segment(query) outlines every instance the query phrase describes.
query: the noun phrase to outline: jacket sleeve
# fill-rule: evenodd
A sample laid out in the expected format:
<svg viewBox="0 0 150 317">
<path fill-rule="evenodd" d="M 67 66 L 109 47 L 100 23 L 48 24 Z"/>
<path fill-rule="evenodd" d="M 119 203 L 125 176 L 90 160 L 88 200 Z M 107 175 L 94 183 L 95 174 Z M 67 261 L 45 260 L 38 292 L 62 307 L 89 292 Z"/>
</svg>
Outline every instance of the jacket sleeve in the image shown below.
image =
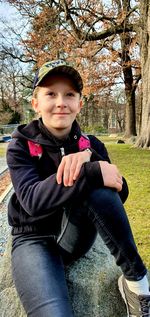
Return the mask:
<svg viewBox="0 0 150 317">
<path fill-rule="evenodd" d="M 109 162 L 110 164 L 111 162 L 111 161 L 108 154 L 107 150 L 104 144 L 98 139 L 94 136 L 89 136 L 91 142 L 92 152 L 91 160 L 95 161 L 96 160 L 104 160 Z M 122 189 L 119 193 L 119 195 L 123 203 L 125 202 L 129 194 L 129 191 L 127 183 L 125 178 L 123 177 L 122 176 L 123 182 Z"/>
<path fill-rule="evenodd" d="M 97 161 L 101 160 L 106 161 L 110 163 L 110 159 L 106 148 L 104 144 L 105 143 L 103 143 L 98 139 L 94 136 L 92 135 L 90 136 L 89 136 L 91 143 L 91 150 L 92 152 L 91 161 Z"/>
<path fill-rule="evenodd" d="M 7 161 L 12 181 L 17 198 L 23 208 L 29 215 L 34 217 L 38 217 L 49 214 L 55 212 L 55 210 L 69 202 L 73 202 L 74 200 L 79 199 L 88 193 L 91 188 L 97 188 L 103 185 L 103 180 L 99 166 L 99 162 L 88 162 L 83 165 L 81 169 L 80 174 L 74 185 L 70 187 L 66 187 L 62 184 L 58 185 L 56 181 L 56 172 L 43 180 L 40 176 L 34 159 L 30 155 L 26 143 L 18 139 L 13 139 L 10 143 L 8 147 L 7 154 Z"/>
</svg>

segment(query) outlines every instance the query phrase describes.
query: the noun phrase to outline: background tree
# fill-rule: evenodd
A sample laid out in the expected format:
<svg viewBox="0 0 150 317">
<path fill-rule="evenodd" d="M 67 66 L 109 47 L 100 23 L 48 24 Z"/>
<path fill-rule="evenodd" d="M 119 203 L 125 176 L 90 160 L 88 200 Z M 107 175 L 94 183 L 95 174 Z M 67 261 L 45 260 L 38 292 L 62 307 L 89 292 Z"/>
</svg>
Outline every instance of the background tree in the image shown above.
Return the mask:
<svg viewBox="0 0 150 317">
<path fill-rule="evenodd" d="M 137 146 L 150 148 L 150 0 L 144 0 L 146 1 L 141 1 L 141 50 L 141 56 L 142 78 L 142 117 L 141 124 L 140 135 L 137 141 Z"/>
<path fill-rule="evenodd" d="M 27 40 L 22 42 L 26 51 L 24 50 L 26 57 L 37 62 L 39 66 L 46 58 L 54 56 L 72 58 L 76 61 L 76 65 L 81 69 L 81 72 L 86 81 L 84 95 L 88 98 L 93 94 L 94 96 L 99 95 L 102 89 L 117 83 L 122 76 L 125 84 L 126 100 L 126 135 L 129 136 L 136 134 L 135 98 L 135 93 L 138 82 L 140 78 L 140 65 L 137 61 L 138 51 L 134 49 L 136 42 L 137 21 L 139 20 L 137 6 L 131 6 L 131 1 L 127 0 L 122 1 L 118 0 L 111 1 L 108 5 L 104 5 L 104 1 L 68 1 L 64 0 L 56 1 L 25 0 L 27 1 L 9 0 L 10 3 L 16 6 L 23 16 L 26 16 L 30 22 L 30 27 Z"/>
<path fill-rule="evenodd" d="M 0 83 L 0 101 L 1 113 L 1 117 L 0 119 L 1 123 L 19 123 L 24 117 L 25 103 L 25 99 L 27 102 L 29 91 L 27 91 L 26 82 L 24 78 L 23 80 L 23 71 L 20 64 L 11 57 L 10 56 L 6 58 L 5 59 L 5 54 L 0 54 L 0 76 L 2 79 Z"/>
<path fill-rule="evenodd" d="M 1 119 L 1 123 L 18 123 L 24 120 L 26 116 L 26 110 L 28 113 L 29 105 L 29 95 L 31 94 L 31 90 L 33 81 L 33 75 L 31 71 L 34 61 L 28 58 L 24 53 L 24 49 L 21 44 L 23 38 L 26 22 L 22 18 L 20 23 L 17 18 L 15 21 L 11 16 L 11 21 L 7 21 L 4 17 L 0 19 L 0 24 L 1 28 L 0 35 L 0 74 L 1 78 L 0 87 L 0 97 Z"/>
<path fill-rule="evenodd" d="M 131 15 L 133 20 L 133 13 L 138 7 L 131 8 L 130 1 L 126 0 L 122 1 L 118 0 L 112 2 L 111 10 L 107 8 L 102 5 L 102 1 L 91 4 L 88 8 L 88 14 L 87 11 L 87 3 L 83 5 L 81 0 L 82 15 L 84 15 L 84 27 L 79 21 L 79 13 L 77 18 L 75 18 L 76 13 L 74 12 L 74 8 L 64 0 L 61 1 L 66 18 L 69 22 L 70 26 L 76 37 L 82 41 L 84 38 L 84 41 L 100 41 L 103 39 L 110 39 L 110 45 L 106 44 L 108 41 L 104 44 L 105 48 L 111 49 L 112 53 L 116 52 L 115 56 L 116 62 L 120 57 L 120 64 L 122 68 L 122 72 L 124 77 L 125 90 L 126 96 L 126 136 L 136 135 L 135 108 L 135 91 L 138 81 L 140 78 L 139 72 L 134 79 L 134 73 L 132 69 L 133 63 L 130 56 L 133 44 L 133 40 L 135 36 L 133 33 L 134 29 L 132 24 L 130 22 L 131 18 L 130 17 Z M 99 10 L 95 10 L 97 6 L 99 6 Z M 88 18 L 89 17 L 91 18 L 89 23 Z M 109 38 L 113 36 L 113 40 Z M 93 18 L 93 12 L 95 13 Z M 120 38 L 120 44 L 118 43 Z"/>
<path fill-rule="evenodd" d="M 73 58 L 82 68 L 83 76 L 86 80 L 86 88 L 83 94 L 97 93 L 104 86 L 114 83 L 117 76 L 121 76 L 121 72 L 123 72 L 126 96 L 126 136 L 136 135 L 135 108 L 135 91 L 137 83 L 140 77 L 139 73 L 133 74 L 133 59 L 131 60 L 130 53 L 133 42 L 134 35 L 126 31 L 133 30 L 133 26 L 129 23 L 131 14 L 132 16 L 135 9 L 131 9 L 129 0 L 120 1 L 120 0 L 113 1 L 111 8 L 104 6 L 102 1 L 79 1 L 76 3 L 72 1 L 60 1 L 59 3 L 52 1 L 13 1 L 9 1 L 14 4 L 25 14 L 33 18 L 31 30 L 28 34 L 28 40 L 23 42 L 28 46 L 28 53 L 32 58 L 37 60 L 39 65 L 50 56 L 50 58 L 64 57 Z M 91 66 L 88 79 L 87 70 L 85 64 Z M 117 34 L 120 34 L 118 39 Z M 138 64 L 135 68 L 138 69 Z"/>
</svg>

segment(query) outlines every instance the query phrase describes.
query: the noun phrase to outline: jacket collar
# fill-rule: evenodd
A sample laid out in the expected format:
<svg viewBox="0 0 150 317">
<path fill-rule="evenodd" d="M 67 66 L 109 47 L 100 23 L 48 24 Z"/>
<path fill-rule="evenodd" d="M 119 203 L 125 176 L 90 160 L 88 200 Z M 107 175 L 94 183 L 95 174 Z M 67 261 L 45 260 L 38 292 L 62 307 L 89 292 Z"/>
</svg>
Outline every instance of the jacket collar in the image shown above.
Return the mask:
<svg viewBox="0 0 150 317">
<path fill-rule="evenodd" d="M 61 140 L 55 137 L 45 126 L 42 121 L 42 119 L 39 119 L 39 127 L 40 131 L 45 138 L 46 135 L 46 137 L 51 143 L 56 145 L 57 146 L 61 147 L 62 146 L 66 146 L 70 144 L 76 144 L 78 141 L 81 135 L 81 131 L 79 126 L 76 120 L 73 122 L 71 130 L 69 134 L 65 139 Z"/>
<path fill-rule="evenodd" d="M 21 125 L 13 132 L 12 137 L 13 138 L 23 139 L 26 140 L 43 145 L 49 146 L 50 147 L 52 151 L 56 152 L 62 147 L 68 148 L 73 147 L 73 148 L 77 146 L 78 141 L 81 135 L 81 131 L 79 126 L 76 120 L 73 122 L 71 130 L 69 134 L 66 139 L 62 140 L 58 139 L 53 135 L 49 132 L 42 122 L 41 118 L 40 120 L 34 120 L 28 124 L 26 125 Z"/>
</svg>

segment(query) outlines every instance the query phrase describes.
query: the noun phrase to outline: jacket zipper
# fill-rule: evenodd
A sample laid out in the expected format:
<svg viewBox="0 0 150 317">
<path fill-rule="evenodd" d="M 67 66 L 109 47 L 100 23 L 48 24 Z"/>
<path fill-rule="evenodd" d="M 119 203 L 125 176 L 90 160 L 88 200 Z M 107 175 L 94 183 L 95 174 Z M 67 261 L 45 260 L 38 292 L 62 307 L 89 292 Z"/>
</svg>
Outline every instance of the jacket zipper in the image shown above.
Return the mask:
<svg viewBox="0 0 150 317">
<path fill-rule="evenodd" d="M 61 147 L 60 149 L 62 158 L 64 155 L 65 157 L 65 152 L 64 147 Z"/>
</svg>

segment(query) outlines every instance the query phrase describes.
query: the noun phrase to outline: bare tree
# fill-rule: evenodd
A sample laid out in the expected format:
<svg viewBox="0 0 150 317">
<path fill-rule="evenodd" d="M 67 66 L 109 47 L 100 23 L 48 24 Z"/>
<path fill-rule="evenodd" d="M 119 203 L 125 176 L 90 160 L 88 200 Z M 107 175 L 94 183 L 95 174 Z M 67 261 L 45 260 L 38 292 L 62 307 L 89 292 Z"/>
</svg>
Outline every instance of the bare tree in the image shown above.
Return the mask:
<svg viewBox="0 0 150 317">
<path fill-rule="evenodd" d="M 32 27 L 34 32 L 30 33 L 29 41 L 31 56 L 34 54 L 37 46 L 37 58 L 39 59 L 38 53 L 41 48 L 41 52 L 39 54 L 46 57 L 46 46 L 50 46 L 49 52 L 53 55 L 53 47 L 49 44 L 53 42 L 54 35 L 56 36 L 53 45 L 57 44 L 57 53 L 63 46 L 63 42 L 58 45 L 57 34 L 50 33 L 50 29 L 54 25 L 52 16 L 55 11 L 55 23 L 60 24 L 61 28 L 60 30 L 64 29 L 73 38 L 76 43 L 76 47 L 74 47 L 75 54 L 80 47 L 82 50 L 81 55 L 85 51 L 84 59 L 87 58 L 96 74 L 96 67 L 101 74 L 101 63 L 104 63 L 104 58 L 104 54 L 100 52 L 105 48 L 111 52 L 110 63 L 109 68 L 112 68 L 107 74 L 110 78 L 110 73 L 113 72 L 112 77 L 113 81 L 115 77 L 114 72 L 115 68 L 118 73 L 122 70 L 124 78 L 126 97 L 126 136 L 136 135 L 135 108 L 135 91 L 139 76 L 134 79 L 134 77 L 130 55 L 131 47 L 133 44 L 133 36 L 134 26 L 130 19 L 137 7 L 130 8 L 130 0 L 116 0 L 112 2 L 111 9 L 103 6 L 103 1 L 78 1 L 76 2 L 63 0 L 57 1 L 28 1 L 9 0 L 9 2 L 17 7 L 21 14 L 27 15 L 30 19 L 32 15 Z M 98 91 L 98 87 L 94 81 L 94 72 L 90 74 L 93 79 L 93 86 L 95 85 Z M 72 42 L 68 43 L 72 49 L 71 56 L 73 55 L 73 49 Z M 67 53 L 67 37 L 66 35 L 65 46 L 65 50 Z M 104 70 L 106 71 L 108 65 L 103 69 L 103 77 L 106 77 Z M 35 37 L 38 37 L 38 41 L 33 42 L 33 46 L 31 43 Z M 119 40 L 121 43 L 121 49 L 117 49 L 118 44 Z M 38 33 L 39 29 L 43 37 L 39 38 Z M 45 25 L 45 16 L 49 14 L 47 21 Z M 43 39 L 45 34 L 47 43 L 44 43 Z M 91 49 L 91 53 L 87 48 L 86 42 Z M 108 53 L 105 62 L 108 63 L 108 57 Z M 47 42 L 49 33 L 50 43 Z M 63 38 L 63 34 L 61 32 L 61 38 Z M 92 84 L 89 79 L 90 87 Z M 93 46 L 89 44 L 94 42 Z M 87 53 L 91 55 L 86 57 Z M 94 63 L 97 66 L 94 68 Z M 41 15 L 42 20 L 39 19 Z M 111 67 L 115 64 L 114 68 Z M 118 63 L 120 67 L 116 65 Z"/>
<path fill-rule="evenodd" d="M 13 0 L 9 0 L 9 2 L 18 8 L 23 15 L 27 16 L 33 20 L 36 19 L 38 11 L 41 13 L 45 5 L 49 8 L 55 8 L 58 13 L 57 17 L 61 26 L 60 30 L 64 30 L 75 39 L 78 46 L 76 44 L 76 49 L 83 48 L 86 43 L 96 43 L 93 57 L 100 61 L 99 56 L 100 58 L 99 51 L 100 53 L 103 47 L 117 54 L 113 55 L 119 65 L 118 58 L 120 58 L 120 67 L 121 65 L 124 80 L 126 96 L 126 136 L 136 135 L 135 96 L 135 91 L 141 76 L 140 71 L 140 65 L 131 56 L 131 51 L 133 46 L 136 42 L 136 37 L 135 37 L 137 30 L 139 33 L 139 11 L 138 6 L 131 6 L 131 0 L 118 0 L 112 1 L 111 8 L 107 8 L 103 5 L 103 1 L 93 0 L 95 1 L 69 1 L 65 0 L 55 1 L 25 0 L 27 1 Z M 118 50 L 118 39 L 120 39 L 121 46 Z M 93 63 L 92 58 L 88 64 Z M 143 105 L 141 110 L 145 112 Z M 49 22 L 51 21 L 51 17 L 49 17 Z M 117 44 L 115 47 L 115 40 Z M 45 46 L 43 51 L 47 48 Z"/>
<path fill-rule="evenodd" d="M 141 1 L 141 56 L 142 78 L 142 113 L 141 126 L 140 133 L 139 137 L 137 141 L 137 146 L 147 148 L 145 147 L 150 148 L 150 0 L 144 0 L 146 1 Z"/>
</svg>

